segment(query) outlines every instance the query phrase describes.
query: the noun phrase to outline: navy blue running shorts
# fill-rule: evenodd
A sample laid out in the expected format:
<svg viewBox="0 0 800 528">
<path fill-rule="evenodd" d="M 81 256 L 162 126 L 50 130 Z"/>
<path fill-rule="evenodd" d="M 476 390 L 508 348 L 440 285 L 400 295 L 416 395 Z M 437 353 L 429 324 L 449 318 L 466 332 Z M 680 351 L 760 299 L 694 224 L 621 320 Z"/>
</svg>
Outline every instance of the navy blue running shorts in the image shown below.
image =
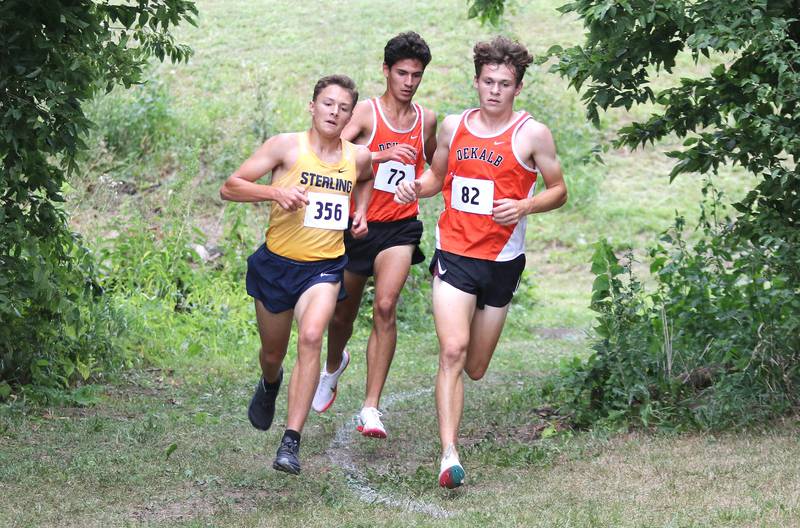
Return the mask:
<svg viewBox="0 0 800 528">
<path fill-rule="evenodd" d="M 368 233 L 363 239 L 354 239 L 349 231 L 345 231 L 344 239 L 346 251 L 349 261 L 346 267 L 347 271 L 355 274 L 369 277 L 374 274 L 374 263 L 377 256 L 380 252 L 391 247 L 407 245 L 414 245 L 411 265 L 423 262 L 426 258 L 419 247 L 424 225 L 414 217 L 402 220 L 389 222 L 368 222 Z"/>
<path fill-rule="evenodd" d="M 510 302 L 519 285 L 522 273 L 525 267 L 526 259 L 523 254 L 510 261 L 493 261 L 462 256 L 437 249 L 431 261 L 429 269 L 434 276 L 460 290 L 476 296 L 478 309 L 483 309 L 485 305 L 496 307 L 503 307 Z"/>
<path fill-rule="evenodd" d="M 296 261 L 276 254 L 267 249 L 266 244 L 262 244 L 248 259 L 246 282 L 247 294 L 260 301 L 269 312 L 278 313 L 294 308 L 300 296 L 313 285 L 320 283 L 341 283 L 343 279 L 343 271 L 347 261 L 346 254 L 336 259 L 307 262 Z M 337 301 L 343 301 L 347 296 L 345 290 L 341 286 Z"/>
</svg>

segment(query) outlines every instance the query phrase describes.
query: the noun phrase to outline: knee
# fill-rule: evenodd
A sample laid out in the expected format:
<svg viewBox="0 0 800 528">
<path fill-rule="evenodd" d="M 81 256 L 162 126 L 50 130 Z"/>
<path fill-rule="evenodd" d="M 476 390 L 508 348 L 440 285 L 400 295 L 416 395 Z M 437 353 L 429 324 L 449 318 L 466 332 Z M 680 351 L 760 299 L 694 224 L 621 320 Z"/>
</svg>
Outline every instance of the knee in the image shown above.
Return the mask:
<svg viewBox="0 0 800 528">
<path fill-rule="evenodd" d="M 394 325 L 396 322 L 396 299 L 389 297 L 376 297 L 373 304 L 373 315 L 374 321 L 383 325 Z"/>
<path fill-rule="evenodd" d="M 269 347 L 262 344 L 260 351 L 260 357 L 268 363 L 271 364 L 280 364 L 282 361 L 286 350 L 273 347 Z"/>
<path fill-rule="evenodd" d="M 483 378 L 487 370 L 486 366 L 471 366 L 467 365 L 465 369 L 466 373 L 472 380 L 477 381 Z"/>
<path fill-rule="evenodd" d="M 298 338 L 298 349 L 307 349 L 311 348 L 317 350 L 321 350 L 323 335 L 323 328 L 304 328 L 299 331 Z"/>
<path fill-rule="evenodd" d="M 466 355 L 466 346 L 459 343 L 444 343 L 441 347 L 439 361 L 441 368 L 448 370 L 456 368 L 462 368 Z"/>
<path fill-rule="evenodd" d="M 343 332 L 348 334 L 352 332 L 354 320 L 347 315 L 349 314 L 342 313 L 337 310 L 334 314 L 331 320 L 330 325 L 330 329 L 335 332 L 339 333 L 343 333 Z"/>
</svg>

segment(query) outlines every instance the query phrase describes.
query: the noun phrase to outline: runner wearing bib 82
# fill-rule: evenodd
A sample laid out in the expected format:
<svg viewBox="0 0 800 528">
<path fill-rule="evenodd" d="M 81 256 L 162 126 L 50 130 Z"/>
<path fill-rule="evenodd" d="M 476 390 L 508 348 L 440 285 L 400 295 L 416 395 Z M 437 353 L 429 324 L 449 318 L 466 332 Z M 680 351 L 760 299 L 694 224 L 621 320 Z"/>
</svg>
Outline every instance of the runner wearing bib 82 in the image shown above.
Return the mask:
<svg viewBox="0 0 800 528">
<path fill-rule="evenodd" d="M 457 453 L 458 430 L 464 405 L 464 374 L 477 381 L 485 374 L 501 334 L 510 303 L 525 265 L 525 238 L 526 216 L 559 208 L 566 200 L 566 188 L 551 133 L 547 127 L 531 118 L 527 112 L 514 112 L 514 100 L 521 90 L 524 73 L 532 58 L 524 46 L 499 36 L 490 42 L 480 42 L 474 47 L 475 85 L 480 103 L 479 108 L 448 116 L 442 122 L 438 143 L 430 168 L 415 182 L 401 182 L 396 192 L 396 199 L 403 204 L 442 192 L 445 206 L 437 225 L 437 249 L 430 267 L 435 276 L 433 283 L 433 313 L 440 350 L 436 386 L 436 401 L 442 456 L 440 460 L 439 485 L 449 488 L 461 486 L 466 478 Z M 534 197 L 534 187 L 540 177 L 547 188 Z"/>
</svg>

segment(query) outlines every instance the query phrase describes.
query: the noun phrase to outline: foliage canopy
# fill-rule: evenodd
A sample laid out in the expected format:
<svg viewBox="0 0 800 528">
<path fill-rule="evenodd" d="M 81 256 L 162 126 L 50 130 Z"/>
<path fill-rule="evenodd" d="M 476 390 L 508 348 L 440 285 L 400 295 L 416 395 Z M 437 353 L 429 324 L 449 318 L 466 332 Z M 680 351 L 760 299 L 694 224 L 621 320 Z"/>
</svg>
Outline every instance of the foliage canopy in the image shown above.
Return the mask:
<svg viewBox="0 0 800 528">
<path fill-rule="evenodd" d="M 66 226 L 66 217 L 58 205 L 62 201 L 62 188 L 68 175 L 77 169 L 76 156 L 86 147 L 81 137 L 91 125 L 81 106 L 99 91 L 139 83 L 149 57 L 179 61 L 188 59 L 191 49 L 176 43 L 168 30 L 183 21 L 193 22 L 197 12 L 191 0 L 139 0 L 125 4 L 109 1 L 69 1 L 51 0 L 36 2 L 5 0 L 0 6 L 0 197 L 0 381 L 26 382 L 34 378 L 45 384 L 67 383 L 73 375 L 89 376 L 95 354 L 108 353 L 111 318 L 99 300 L 102 293 L 95 283 L 92 259 Z"/>
<path fill-rule="evenodd" d="M 667 154 L 677 160 L 670 177 L 685 173 L 714 174 L 722 164 L 738 165 L 760 178 L 757 184 L 735 208 L 739 216 L 733 220 L 718 214 L 720 197 L 708 186 L 700 242 L 691 247 L 683 239 L 681 218 L 651 252 L 656 291 L 648 292 L 631 273 L 627 282 L 621 280 L 631 264 L 621 264 L 606 243 L 600 243 L 592 270 L 597 274 L 592 307 L 599 313 L 596 353 L 570 370 L 572 386 L 567 390 L 576 408 L 594 410 L 583 416 L 589 420 L 604 416 L 634 416 L 643 421 L 686 422 L 713 427 L 761 419 L 797 406 L 797 385 L 800 381 L 800 303 L 796 300 L 800 291 L 800 176 L 796 167 L 800 154 L 800 20 L 800 2 L 793 0 L 752 0 L 747 2 L 658 0 L 580 0 L 563 5 L 559 11 L 579 15 L 587 31 L 585 43 L 565 50 L 555 46 L 549 52 L 559 60 L 551 69 L 567 78 L 574 89 L 581 90 L 590 120 L 599 125 L 602 110 L 652 103 L 659 109 L 643 122 L 634 122 L 620 129 L 614 146 L 638 147 L 673 135 L 685 139 L 681 148 Z M 671 73 L 679 53 L 688 52 L 696 63 L 705 57 L 709 74 L 682 78 L 657 93 L 651 86 L 652 76 L 661 71 Z"/>
</svg>

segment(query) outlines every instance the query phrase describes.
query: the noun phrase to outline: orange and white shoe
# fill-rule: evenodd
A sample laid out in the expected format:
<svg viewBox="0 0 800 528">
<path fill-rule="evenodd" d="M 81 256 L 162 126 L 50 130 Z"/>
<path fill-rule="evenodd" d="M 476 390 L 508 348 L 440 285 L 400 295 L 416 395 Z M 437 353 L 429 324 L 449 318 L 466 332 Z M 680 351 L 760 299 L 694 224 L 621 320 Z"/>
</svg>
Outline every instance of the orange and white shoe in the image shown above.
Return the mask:
<svg viewBox="0 0 800 528">
<path fill-rule="evenodd" d="M 363 407 L 357 417 L 357 429 L 362 435 L 375 438 L 386 438 L 386 431 L 380 419 L 383 414 L 374 407 Z"/>
<path fill-rule="evenodd" d="M 440 462 L 439 485 L 449 489 L 453 489 L 462 485 L 465 479 L 465 473 L 463 468 L 460 463 L 458 456 L 453 445 L 450 444 Z"/>
</svg>

